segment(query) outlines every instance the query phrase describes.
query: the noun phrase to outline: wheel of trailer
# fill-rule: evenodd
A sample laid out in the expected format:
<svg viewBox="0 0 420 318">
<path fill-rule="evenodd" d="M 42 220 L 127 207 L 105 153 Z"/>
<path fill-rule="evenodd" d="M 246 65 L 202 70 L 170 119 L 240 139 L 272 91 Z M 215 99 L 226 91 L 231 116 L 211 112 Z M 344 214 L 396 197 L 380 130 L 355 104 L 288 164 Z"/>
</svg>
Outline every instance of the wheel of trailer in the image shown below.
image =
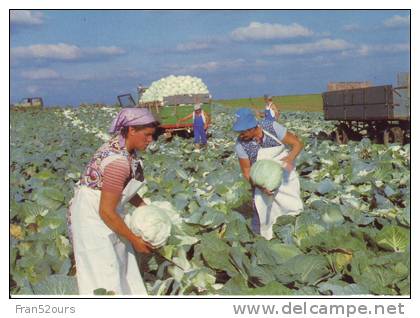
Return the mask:
<svg viewBox="0 0 420 318">
<path fill-rule="evenodd" d="M 403 130 L 399 127 L 392 127 L 387 129 L 386 129 L 383 134 L 383 140 L 385 145 L 387 145 L 391 143 L 401 144 L 402 145 L 404 141 L 404 134 Z"/>
<path fill-rule="evenodd" d="M 192 131 L 188 130 L 182 130 L 184 131 L 179 131 L 178 134 L 180 137 L 185 138 L 191 138 L 193 136 Z"/>
<path fill-rule="evenodd" d="M 317 139 L 320 140 L 329 140 L 331 139 L 329 135 L 325 132 L 324 131 L 320 131 L 316 136 Z"/>
<path fill-rule="evenodd" d="M 172 139 L 173 135 L 171 131 L 165 131 L 163 135 L 165 140 L 166 141 L 170 141 Z"/>
<path fill-rule="evenodd" d="M 343 124 L 341 124 L 336 128 L 335 133 L 335 139 L 338 144 L 347 144 L 349 139 L 348 133 L 349 129 L 347 125 Z"/>
</svg>

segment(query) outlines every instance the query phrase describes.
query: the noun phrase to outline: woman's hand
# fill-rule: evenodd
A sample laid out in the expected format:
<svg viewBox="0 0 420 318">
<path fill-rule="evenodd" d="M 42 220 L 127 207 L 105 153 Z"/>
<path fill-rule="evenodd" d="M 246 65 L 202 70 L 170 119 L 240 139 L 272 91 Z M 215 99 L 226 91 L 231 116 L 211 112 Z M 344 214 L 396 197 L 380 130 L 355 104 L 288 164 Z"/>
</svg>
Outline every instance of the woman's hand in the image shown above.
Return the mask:
<svg viewBox="0 0 420 318">
<path fill-rule="evenodd" d="M 153 249 L 153 247 L 149 244 L 140 238 L 136 236 L 134 236 L 131 241 L 132 244 L 134 249 L 138 252 L 146 254 L 150 253 Z"/>
<path fill-rule="evenodd" d="M 281 160 L 285 163 L 285 169 L 290 172 L 292 171 L 294 167 L 294 163 L 293 162 L 297 157 L 303 148 L 303 143 L 293 134 L 289 132 L 286 132 L 286 134 L 282 141 L 285 145 L 291 146 L 292 148 L 289 154 Z"/>
<path fill-rule="evenodd" d="M 250 181 L 251 186 L 257 188 L 265 194 L 269 196 L 272 196 L 273 195 L 273 191 L 271 191 L 264 187 L 258 185 L 253 182 L 252 178 L 249 178 L 249 183 Z"/>
<path fill-rule="evenodd" d="M 279 159 L 283 162 L 284 166 L 284 169 L 290 172 L 293 170 L 294 166 L 294 159 L 289 155 L 285 157 L 281 159 Z"/>
<path fill-rule="evenodd" d="M 134 249 L 138 252 L 145 253 L 150 253 L 153 249 L 153 247 L 140 238 L 135 235 L 128 227 L 124 221 L 121 217 L 116 211 L 117 205 L 120 200 L 120 194 L 111 193 L 111 192 L 102 191 L 101 194 L 99 214 L 106 225 L 113 231 L 117 234 L 126 239 L 132 244 Z M 140 198 L 139 196 L 136 197 Z"/>
<path fill-rule="evenodd" d="M 261 186 L 257 186 L 257 188 L 259 188 L 265 195 L 272 196 L 274 194 L 273 191 L 271 191 L 266 188 Z"/>
</svg>

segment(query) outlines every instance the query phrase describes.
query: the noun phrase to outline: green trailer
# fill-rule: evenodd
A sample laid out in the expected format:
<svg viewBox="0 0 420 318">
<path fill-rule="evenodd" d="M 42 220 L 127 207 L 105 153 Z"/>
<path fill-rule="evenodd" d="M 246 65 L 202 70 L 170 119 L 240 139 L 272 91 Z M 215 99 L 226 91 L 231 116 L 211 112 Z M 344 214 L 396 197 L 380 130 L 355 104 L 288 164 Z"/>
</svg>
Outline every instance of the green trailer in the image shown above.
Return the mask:
<svg viewBox="0 0 420 318">
<path fill-rule="evenodd" d="M 118 100 L 121 107 L 145 107 L 149 109 L 160 123 L 159 129 L 159 133 L 164 133 L 168 138 L 174 133 L 180 133 L 186 135 L 191 134 L 193 127 L 192 119 L 180 122 L 180 119 L 185 117 L 193 113 L 195 104 L 200 103 L 202 108 L 209 116 L 211 119 L 212 107 L 211 97 L 207 94 L 178 95 L 165 97 L 162 101 L 156 101 L 136 104 L 130 93 L 123 95 L 119 95 Z"/>
</svg>

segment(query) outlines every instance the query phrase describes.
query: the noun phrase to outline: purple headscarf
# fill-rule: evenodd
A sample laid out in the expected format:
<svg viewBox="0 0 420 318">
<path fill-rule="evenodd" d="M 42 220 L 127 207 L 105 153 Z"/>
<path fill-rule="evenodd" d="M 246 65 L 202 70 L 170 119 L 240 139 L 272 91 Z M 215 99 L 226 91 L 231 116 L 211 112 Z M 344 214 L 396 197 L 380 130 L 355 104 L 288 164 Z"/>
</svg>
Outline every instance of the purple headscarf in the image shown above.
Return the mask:
<svg viewBox="0 0 420 318">
<path fill-rule="evenodd" d="M 110 133 L 119 133 L 123 127 L 141 125 L 145 125 L 156 121 L 152 114 L 148 109 L 144 108 L 123 108 L 118 114 L 114 120 L 109 130 Z"/>
</svg>

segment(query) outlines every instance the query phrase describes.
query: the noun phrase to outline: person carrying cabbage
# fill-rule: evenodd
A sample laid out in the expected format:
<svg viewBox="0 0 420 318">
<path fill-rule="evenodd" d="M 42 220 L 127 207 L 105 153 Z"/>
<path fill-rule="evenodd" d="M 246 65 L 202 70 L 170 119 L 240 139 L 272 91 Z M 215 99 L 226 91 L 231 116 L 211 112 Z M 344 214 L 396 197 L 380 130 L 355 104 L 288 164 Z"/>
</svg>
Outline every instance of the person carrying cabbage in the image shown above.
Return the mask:
<svg viewBox="0 0 420 318">
<path fill-rule="evenodd" d="M 206 112 L 201 108 L 201 104 L 195 104 L 193 113 L 190 114 L 183 118 L 181 118 L 178 122 L 186 121 L 192 118 L 193 122 L 194 142 L 195 148 L 198 149 L 200 148 L 200 145 L 205 146 L 207 145 L 207 137 L 206 132 L 209 126 L 210 119 Z"/>
<path fill-rule="evenodd" d="M 143 165 L 136 151 L 144 151 L 152 141 L 158 123 L 150 112 L 144 108 L 126 108 L 121 110 L 114 120 L 110 129 L 111 139 L 99 148 L 93 156 L 75 188 L 75 193 L 70 205 L 68 216 L 69 235 L 73 244 L 77 272 L 76 275 L 80 294 L 93 294 L 95 289 L 104 288 L 117 294 L 130 294 L 143 295 L 147 294 L 136 260 L 133 248 L 138 252 L 145 253 L 151 252 L 152 246 L 147 243 L 133 233 L 123 221 L 123 206 L 128 203 L 137 206 L 146 205 L 137 193 L 144 184 Z"/>
<path fill-rule="evenodd" d="M 298 214 L 304 208 L 300 196 L 300 185 L 298 176 L 295 169 L 294 161 L 304 146 L 297 136 L 290 132 L 282 125 L 272 120 L 266 118 L 258 123 L 251 109 L 241 108 L 236 113 L 236 120 L 233 126 L 233 130 L 239 133 L 236 143 L 235 149 L 244 178 L 251 183 L 253 194 L 253 209 L 252 228 L 255 233 L 260 234 L 267 239 L 272 239 L 272 227 L 278 216 L 289 214 Z"/>
<path fill-rule="evenodd" d="M 280 114 L 278 110 L 276 105 L 273 103 L 273 99 L 272 96 L 266 95 L 264 95 L 265 107 L 264 111 L 258 113 L 260 117 L 266 120 L 269 120 L 276 121 L 280 118 Z"/>
</svg>

